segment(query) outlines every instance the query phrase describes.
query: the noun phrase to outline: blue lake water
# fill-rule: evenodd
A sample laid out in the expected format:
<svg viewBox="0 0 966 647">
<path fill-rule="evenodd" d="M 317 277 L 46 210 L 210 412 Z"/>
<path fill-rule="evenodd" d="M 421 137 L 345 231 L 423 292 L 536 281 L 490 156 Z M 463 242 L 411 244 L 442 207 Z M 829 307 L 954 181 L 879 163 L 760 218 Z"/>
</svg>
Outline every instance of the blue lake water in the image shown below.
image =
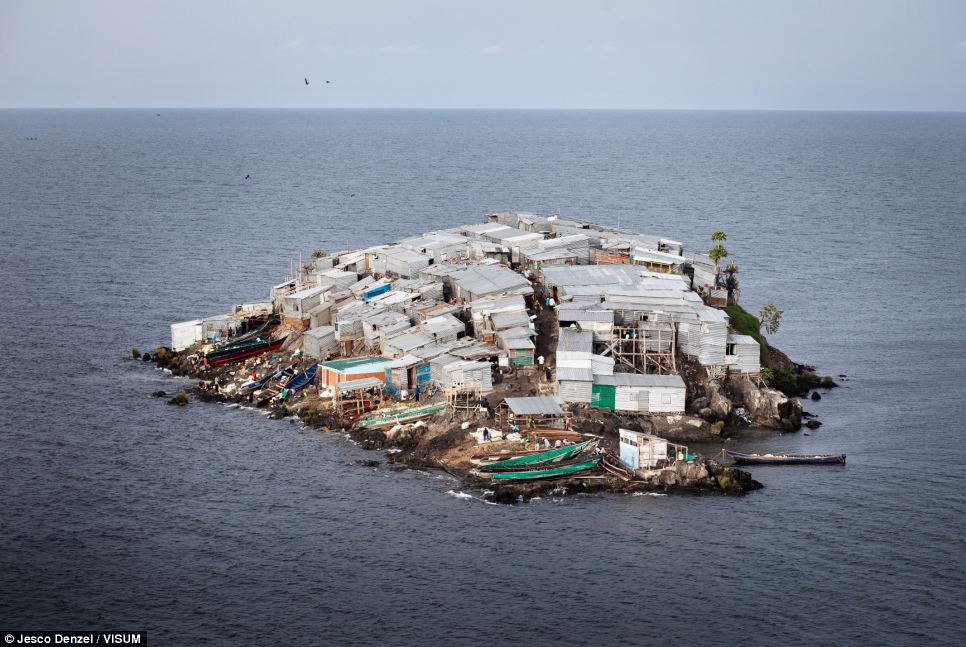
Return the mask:
<svg viewBox="0 0 966 647">
<path fill-rule="evenodd" d="M 964 114 L 453 111 L 130 111 L 0 111 L 0 324 L 6 332 L 0 375 L 0 628 L 143 629 L 155 645 L 264 644 L 280 639 L 339 645 L 489 644 L 959 644 L 966 625 L 966 488 L 962 485 L 966 312 L 962 262 L 966 251 L 966 118 Z M 479 221 L 485 210 L 554 211 L 661 234 L 703 249 L 712 230 L 725 229 L 749 311 L 773 301 L 786 312 L 773 343 L 826 375 L 847 374 L 842 387 L 805 406 L 825 423 L 811 434 L 757 435 L 728 446 L 751 449 L 849 453 L 847 467 L 755 468 L 766 488 L 743 498 L 612 495 L 540 500 L 521 506 L 488 506 L 444 474 L 359 467 L 354 460 L 373 457 L 342 438 L 222 405 L 169 406 L 149 393 L 174 389 L 173 379 L 129 358 L 131 348 L 167 342 L 171 322 L 222 312 L 236 303 L 262 298 L 302 253 L 385 242 L 422 231 Z"/>
</svg>

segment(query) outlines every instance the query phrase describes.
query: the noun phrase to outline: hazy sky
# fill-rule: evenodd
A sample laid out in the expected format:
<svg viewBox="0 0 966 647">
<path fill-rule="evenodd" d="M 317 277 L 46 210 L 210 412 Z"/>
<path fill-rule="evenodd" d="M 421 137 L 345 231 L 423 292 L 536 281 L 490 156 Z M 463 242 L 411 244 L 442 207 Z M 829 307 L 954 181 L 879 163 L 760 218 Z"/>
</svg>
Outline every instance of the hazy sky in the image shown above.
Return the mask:
<svg viewBox="0 0 966 647">
<path fill-rule="evenodd" d="M 80 1 L 0 0 L 0 107 L 417 107 L 966 110 L 966 0 L 801 0 L 527 1 L 391 0 L 258 2 L 95 0 Z"/>
</svg>

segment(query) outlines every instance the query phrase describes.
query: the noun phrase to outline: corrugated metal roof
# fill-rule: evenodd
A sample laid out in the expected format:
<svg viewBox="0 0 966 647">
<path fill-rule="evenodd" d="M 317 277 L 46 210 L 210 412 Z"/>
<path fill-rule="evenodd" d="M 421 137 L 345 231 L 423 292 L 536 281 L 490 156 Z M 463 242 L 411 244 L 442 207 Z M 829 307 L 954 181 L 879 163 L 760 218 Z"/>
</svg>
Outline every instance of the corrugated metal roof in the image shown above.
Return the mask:
<svg viewBox="0 0 966 647">
<path fill-rule="evenodd" d="M 329 335 L 333 335 L 335 331 L 335 328 L 331 326 L 321 326 L 308 330 L 303 333 L 303 336 L 307 336 L 315 338 L 322 338 Z"/>
<path fill-rule="evenodd" d="M 505 398 L 505 402 L 514 415 L 563 415 L 564 411 L 561 407 L 559 399 L 551 396 L 538 396 L 534 397 L 512 397 Z"/>
<path fill-rule="evenodd" d="M 299 291 L 288 295 L 284 298 L 288 299 L 299 300 L 314 296 L 323 292 L 331 288 L 331 286 L 318 286 Z"/>
<path fill-rule="evenodd" d="M 373 373 L 382 370 L 391 360 L 378 356 L 368 356 L 366 357 L 352 358 L 336 360 L 319 364 L 320 368 L 343 372 L 361 367 L 371 368 Z"/>
<path fill-rule="evenodd" d="M 504 348 L 508 350 L 531 350 L 535 349 L 535 345 L 526 337 L 513 337 L 515 338 L 501 339 L 501 342 Z"/>
<path fill-rule="evenodd" d="M 526 278 L 510 269 L 499 265 L 475 265 L 451 274 L 451 279 L 463 290 L 473 295 L 483 296 L 502 291 L 506 291 L 530 286 L 530 282 Z"/>
<path fill-rule="evenodd" d="M 759 346 L 759 343 L 752 336 L 733 333 L 727 333 L 727 343 L 733 343 L 741 345 L 752 345 Z"/>
<path fill-rule="evenodd" d="M 594 380 L 595 384 L 614 386 L 626 386 L 643 388 L 654 387 L 672 387 L 685 388 L 684 382 L 680 375 L 662 375 L 622 373 L 615 373 L 612 375 L 595 375 Z"/>
<path fill-rule="evenodd" d="M 564 328 L 559 331 L 559 337 L 557 347 L 557 351 L 578 352 L 592 352 L 593 346 L 593 333 L 590 331 L 578 331 L 571 329 Z"/>
<path fill-rule="evenodd" d="M 563 381 L 571 381 L 592 382 L 594 377 L 591 369 L 584 368 L 562 367 L 557 367 L 556 372 L 556 379 L 558 382 Z"/>
<path fill-rule="evenodd" d="M 352 380 L 344 381 L 335 385 L 338 390 L 343 393 L 347 391 L 358 389 L 365 389 L 379 387 L 383 386 L 383 382 L 377 378 L 373 377 L 368 377 Z"/>
</svg>

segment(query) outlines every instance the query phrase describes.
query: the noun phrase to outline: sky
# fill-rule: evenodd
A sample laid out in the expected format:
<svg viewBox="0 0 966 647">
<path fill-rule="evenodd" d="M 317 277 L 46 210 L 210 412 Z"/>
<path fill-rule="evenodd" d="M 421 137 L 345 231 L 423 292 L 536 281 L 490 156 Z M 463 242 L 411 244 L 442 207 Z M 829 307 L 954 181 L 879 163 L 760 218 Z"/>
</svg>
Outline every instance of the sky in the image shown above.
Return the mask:
<svg viewBox="0 0 966 647">
<path fill-rule="evenodd" d="M 966 0 L 662 0 L 476 0 L 233 1 L 131 0 L 0 0 L 0 107 L 479 108 L 730 109 L 827 110 L 966 110 Z"/>
</svg>

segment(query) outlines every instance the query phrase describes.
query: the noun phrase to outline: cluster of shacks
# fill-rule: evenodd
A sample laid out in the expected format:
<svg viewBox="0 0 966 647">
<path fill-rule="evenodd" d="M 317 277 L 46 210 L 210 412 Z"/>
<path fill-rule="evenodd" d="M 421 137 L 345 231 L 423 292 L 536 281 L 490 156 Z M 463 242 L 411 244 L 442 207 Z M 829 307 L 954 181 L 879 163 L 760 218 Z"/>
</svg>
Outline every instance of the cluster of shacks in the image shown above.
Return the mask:
<svg viewBox="0 0 966 647">
<path fill-rule="evenodd" d="M 727 313 L 715 306 L 719 294 L 714 265 L 705 254 L 685 253 L 683 244 L 669 239 L 639 234 L 563 216 L 516 212 L 487 213 L 483 222 L 425 234 L 393 243 L 316 257 L 297 277 L 272 287 L 270 304 L 290 329 L 301 333 L 303 354 L 320 362 L 319 385 L 330 386 L 346 381 L 374 378 L 382 381 L 385 393 L 393 394 L 434 384 L 444 388 L 484 393 L 492 389 L 494 367 L 530 367 L 536 365 L 535 309 L 552 306 L 560 329 L 554 361 L 556 396 L 560 401 L 631 413 L 683 412 L 685 388 L 676 359 L 679 353 L 692 357 L 713 375 L 730 371 L 757 375 L 759 350 L 754 338 L 729 332 Z M 223 335 L 231 324 L 218 319 L 185 322 L 172 326 L 172 343 L 176 349 L 209 339 L 220 321 Z"/>
</svg>

